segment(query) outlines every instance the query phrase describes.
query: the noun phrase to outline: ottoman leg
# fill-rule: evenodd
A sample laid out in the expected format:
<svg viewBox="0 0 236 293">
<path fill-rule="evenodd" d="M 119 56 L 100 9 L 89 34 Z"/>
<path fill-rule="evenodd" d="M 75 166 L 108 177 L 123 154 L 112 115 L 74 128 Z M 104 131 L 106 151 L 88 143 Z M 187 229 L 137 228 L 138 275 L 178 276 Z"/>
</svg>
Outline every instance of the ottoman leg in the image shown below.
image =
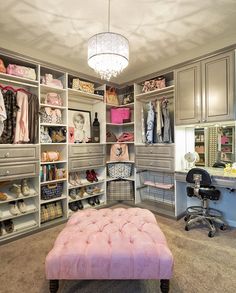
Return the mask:
<svg viewBox="0 0 236 293">
<path fill-rule="evenodd" d="M 58 291 L 59 285 L 59 280 L 50 280 L 49 283 L 49 287 L 50 293 L 56 293 Z"/>
<path fill-rule="evenodd" d="M 167 279 L 162 279 L 161 281 L 160 279 L 160 284 L 161 292 L 164 293 L 168 293 L 169 291 L 169 280 Z"/>
</svg>

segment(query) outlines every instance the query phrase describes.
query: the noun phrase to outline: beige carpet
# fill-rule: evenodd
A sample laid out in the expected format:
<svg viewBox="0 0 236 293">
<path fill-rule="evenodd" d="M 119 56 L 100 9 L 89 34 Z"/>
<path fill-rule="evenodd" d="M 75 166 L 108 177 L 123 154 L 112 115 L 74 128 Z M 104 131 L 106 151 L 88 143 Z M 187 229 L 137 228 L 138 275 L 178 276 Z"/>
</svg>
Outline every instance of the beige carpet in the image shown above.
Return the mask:
<svg viewBox="0 0 236 293">
<path fill-rule="evenodd" d="M 175 293 L 231 293 L 236 292 L 236 230 L 225 231 L 221 231 L 213 238 L 208 238 L 206 229 L 194 229 L 188 232 L 184 231 L 184 223 L 183 219 L 177 222 L 157 215 L 158 223 L 165 234 L 170 248 L 174 256 L 175 263 L 174 272 L 174 276 L 171 282 L 171 288 L 170 292 Z M 1 246 L 0 251 L 0 293 L 44 293 L 48 292 L 48 283 L 45 279 L 44 274 L 44 264 L 45 256 L 51 248 L 58 233 L 63 229 L 64 225 L 61 225 Z M 155 293 L 159 292 L 159 281 L 84 281 L 80 282 L 74 281 L 61 282 L 59 293 L 74 293 L 78 292 L 83 293 L 119 293 Z"/>
</svg>

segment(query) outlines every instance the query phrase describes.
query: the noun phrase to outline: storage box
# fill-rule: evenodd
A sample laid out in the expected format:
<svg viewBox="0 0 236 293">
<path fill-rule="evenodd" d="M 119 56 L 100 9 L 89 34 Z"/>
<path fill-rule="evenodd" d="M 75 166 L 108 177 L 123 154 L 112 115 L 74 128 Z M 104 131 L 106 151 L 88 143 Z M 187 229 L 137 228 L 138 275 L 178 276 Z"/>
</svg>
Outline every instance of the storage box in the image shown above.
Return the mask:
<svg viewBox="0 0 236 293">
<path fill-rule="evenodd" d="M 134 195 L 133 182 L 131 181 L 120 180 L 116 181 L 112 181 L 108 183 L 108 199 L 111 200 L 132 200 L 134 199 Z"/>
</svg>

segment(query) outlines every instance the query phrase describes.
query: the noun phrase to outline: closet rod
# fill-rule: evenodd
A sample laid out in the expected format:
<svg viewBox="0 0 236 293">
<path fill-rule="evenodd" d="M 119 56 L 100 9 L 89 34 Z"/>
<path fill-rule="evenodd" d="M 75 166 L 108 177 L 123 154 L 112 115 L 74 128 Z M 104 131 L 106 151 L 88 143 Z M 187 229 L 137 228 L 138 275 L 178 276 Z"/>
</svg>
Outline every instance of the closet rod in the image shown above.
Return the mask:
<svg viewBox="0 0 236 293">
<path fill-rule="evenodd" d="M 38 85 L 29 84 L 27 83 L 19 82 L 15 81 L 2 78 L 0 78 L 0 83 L 1 81 L 13 84 L 17 84 L 26 86 L 31 87 L 38 88 Z"/>
</svg>

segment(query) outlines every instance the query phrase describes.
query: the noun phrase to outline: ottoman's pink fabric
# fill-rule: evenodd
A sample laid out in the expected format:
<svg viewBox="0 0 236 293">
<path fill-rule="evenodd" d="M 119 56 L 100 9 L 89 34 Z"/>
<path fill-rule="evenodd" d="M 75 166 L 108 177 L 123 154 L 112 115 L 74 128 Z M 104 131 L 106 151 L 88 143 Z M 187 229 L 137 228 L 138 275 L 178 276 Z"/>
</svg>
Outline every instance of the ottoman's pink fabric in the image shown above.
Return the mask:
<svg viewBox="0 0 236 293">
<path fill-rule="evenodd" d="M 170 279 L 172 275 L 173 261 L 172 255 L 167 245 L 165 237 L 159 227 L 153 214 L 148 210 L 137 208 L 118 208 L 116 209 L 102 209 L 98 210 L 92 209 L 77 212 L 70 218 L 66 226 L 61 232 L 57 238 L 53 248 L 46 257 L 46 275 L 47 279 Z"/>
</svg>

